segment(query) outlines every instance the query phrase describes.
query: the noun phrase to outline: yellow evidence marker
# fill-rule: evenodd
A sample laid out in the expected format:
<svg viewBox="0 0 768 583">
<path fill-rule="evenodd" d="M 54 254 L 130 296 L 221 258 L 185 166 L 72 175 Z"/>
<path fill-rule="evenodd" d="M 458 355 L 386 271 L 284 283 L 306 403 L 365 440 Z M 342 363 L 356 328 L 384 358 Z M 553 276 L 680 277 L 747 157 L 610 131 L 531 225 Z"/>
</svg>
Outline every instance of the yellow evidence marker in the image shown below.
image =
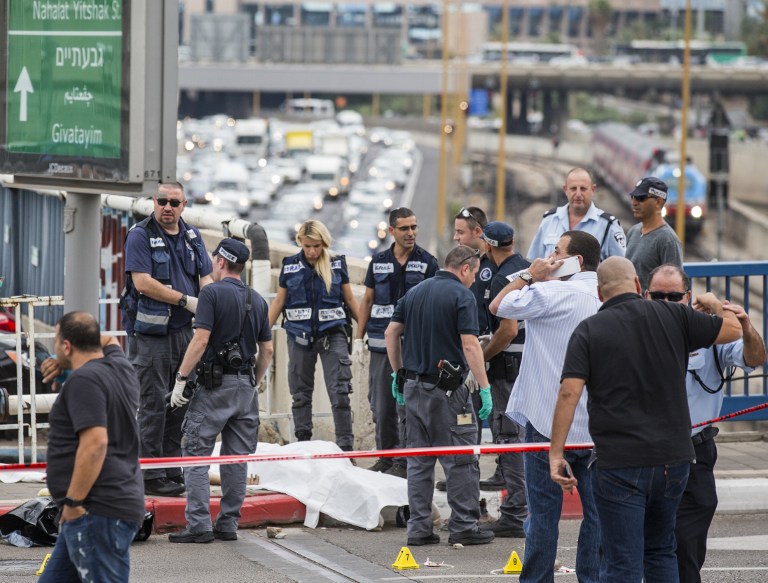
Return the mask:
<svg viewBox="0 0 768 583">
<path fill-rule="evenodd" d="M 505 574 L 520 574 L 522 571 L 522 563 L 517 554 L 516 551 L 512 551 L 512 552 L 507 562 L 502 571 Z"/>
<path fill-rule="evenodd" d="M 36 572 L 35 575 L 38 576 L 42 575 L 47 564 L 51 556 L 51 553 L 47 553 L 44 558 L 40 567 Z"/>
<path fill-rule="evenodd" d="M 405 546 L 401 548 L 396 560 L 392 565 L 392 568 L 400 570 L 411 569 L 419 569 L 420 567 L 413 557 L 409 548 Z"/>
</svg>

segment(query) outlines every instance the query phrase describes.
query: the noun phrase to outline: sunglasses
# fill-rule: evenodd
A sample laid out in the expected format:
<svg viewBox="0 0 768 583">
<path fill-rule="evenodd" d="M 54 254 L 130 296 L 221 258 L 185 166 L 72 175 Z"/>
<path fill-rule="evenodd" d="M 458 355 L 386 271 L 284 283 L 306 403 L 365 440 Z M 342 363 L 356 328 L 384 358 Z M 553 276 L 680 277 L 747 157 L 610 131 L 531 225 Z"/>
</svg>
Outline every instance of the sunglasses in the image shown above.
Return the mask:
<svg viewBox="0 0 768 583">
<path fill-rule="evenodd" d="M 688 292 L 669 292 L 653 291 L 649 291 L 649 294 L 652 300 L 668 300 L 674 302 L 680 302 L 685 296 Z"/>
<path fill-rule="evenodd" d="M 182 205 L 184 201 L 176 199 L 171 199 L 162 197 L 164 198 L 157 198 L 155 199 L 157 203 L 160 207 L 165 207 L 163 206 L 169 205 L 173 208 L 177 208 Z"/>
<path fill-rule="evenodd" d="M 466 207 L 462 207 L 459 211 L 455 217 L 455 218 L 459 218 L 468 219 L 478 222 L 476 218 Z"/>
<path fill-rule="evenodd" d="M 471 260 L 471 259 L 476 258 L 480 256 L 480 254 L 479 250 L 475 250 L 472 254 L 463 259 L 460 263 L 460 265 Z"/>
<path fill-rule="evenodd" d="M 636 200 L 640 203 L 644 203 L 647 199 L 652 198 L 657 198 L 647 194 L 645 195 L 632 195 L 631 198 Z"/>
</svg>

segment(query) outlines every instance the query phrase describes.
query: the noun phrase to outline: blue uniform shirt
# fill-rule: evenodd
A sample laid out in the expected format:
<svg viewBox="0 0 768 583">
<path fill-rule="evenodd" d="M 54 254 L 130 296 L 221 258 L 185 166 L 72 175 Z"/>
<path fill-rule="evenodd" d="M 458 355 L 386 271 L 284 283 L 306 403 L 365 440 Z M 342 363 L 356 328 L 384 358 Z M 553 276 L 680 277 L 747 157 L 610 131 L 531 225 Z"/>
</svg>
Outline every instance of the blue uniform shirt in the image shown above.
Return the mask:
<svg viewBox="0 0 768 583">
<path fill-rule="evenodd" d="M 722 377 L 716 366 L 714 355 L 714 350 L 718 351 L 718 358 L 723 375 L 727 376 L 729 367 L 737 366 L 743 369 L 748 375 L 755 369 L 745 365 L 743 351 L 744 347 L 743 338 L 733 342 L 697 350 L 690 353 L 688 363 L 688 371 L 686 375 L 686 388 L 691 421 L 692 426 L 719 416 L 724 396 L 723 389 L 713 394 L 705 390 L 690 371 L 695 371 L 705 385 L 712 390 L 717 390 L 721 385 Z M 692 430 L 692 436 L 703 430 L 707 426 L 703 426 Z"/>
<path fill-rule="evenodd" d="M 464 355 L 460 335 L 465 334 L 478 335 L 477 306 L 473 295 L 454 274 L 441 269 L 434 277 L 424 281 L 410 290 L 398 303 L 391 321 L 405 324 L 403 354 L 403 367 L 412 373 L 438 375 L 437 363 L 443 358 L 454 364 L 460 363 L 466 368 L 467 364 Z"/>
<path fill-rule="evenodd" d="M 491 324 L 487 307 L 490 303 L 490 288 L 491 282 L 497 271 L 497 266 L 492 262 L 488 256 L 484 254 L 480 259 L 480 264 L 476 278 L 469 290 L 474 294 L 478 310 L 478 318 L 479 334 L 483 335 L 491 333 Z"/>
<path fill-rule="evenodd" d="M 194 326 L 211 332 L 209 343 L 201 360 L 205 362 L 212 360 L 216 351 L 225 343 L 237 338 L 242 327 L 243 329 L 240 345 L 244 363 L 257 353 L 257 343 L 272 340 L 268 316 L 268 307 L 263 297 L 240 281 L 227 276 L 220 281 L 210 284 L 201 290 Z M 250 313 L 244 327 L 246 303 L 246 290 L 252 294 Z"/>
<path fill-rule="evenodd" d="M 176 235 L 169 235 L 160 229 L 170 256 L 170 284 L 173 289 L 189 296 L 197 297 L 200 291 L 199 278 L 204 277 L 212 273 L 212 262 L 207 253 L 202 253 L 202 270 L 198 275 L 195 253 L 191 245 L 187 240 L 183 224 L 180 221 L 180 232 Z M 149 232 L 143 228 L 135 228 L 129 231 L 125 245 L 125 272 L 153 273 Z M 168 328 L 169 333 L 183 329 L 190 325 L 193 315 L 186 309 L 172 305 Z M 187 226 L 195 233 L 197 237 L 201 237 L 199 230 L 191 226 Z M 130 334 L 132 330 L 125 329 Z"/>
<path fill-rule="evenodd" d="M 531 261 L 537 258 L 546 258 L 554 252 L 555 246 L 562 235 L 569 230 L 578 230 L 586 232 L 594 236 L 601 245 L 601 260 L 611 256 L 625 256 L 626 248 L 626 239 L 624 231 L 617 218 L 609 224 L 607 217 L 602 217 L 603 211 L 596 207 L 593 203 L 579 224 L 574 229 L 570 229 L 568 214 L 568 204 L 558 207 L 555 211 L 546 213 L 536 233 L 528 251 L 527 258 Z"/>
</svg>

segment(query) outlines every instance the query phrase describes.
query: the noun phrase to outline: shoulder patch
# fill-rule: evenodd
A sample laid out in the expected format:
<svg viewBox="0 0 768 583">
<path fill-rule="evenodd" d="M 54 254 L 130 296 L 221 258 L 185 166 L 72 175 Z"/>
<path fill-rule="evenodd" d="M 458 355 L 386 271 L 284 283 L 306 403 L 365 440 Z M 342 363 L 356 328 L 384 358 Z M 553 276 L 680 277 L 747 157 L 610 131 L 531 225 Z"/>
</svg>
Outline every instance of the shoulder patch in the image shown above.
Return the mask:
<svg viewBox="0 0 768 583">
<path fill-rule="evenodd" d="M 342 269 L 342 260 L 340 259 L 336 259 L 332 261 L 331 266 L 332 269 Z"/>
<path fill-rule="evenodd" d="M 614 238 L 619 246 L 623 248 L 626 248 L 626 239 L 624 234 L 623 231 L 619 230 L 620 231 L 617 231 L 613 234 Z"/>
<path fill-rule="evenodd" d="M 557 211 L 557 207 L 553 207 L 555 208 L 550 209 L 543 214 L 542 218 L 545 218 L 556 213 Z"/>
<path fill-rule="evenodd" d="M 478 276 L 480 280 L 486 282 L 492 279 L 493 275 L 493 273 L 491 269 L 487 267 L 485 268 L 484 268 L 479 272 Z"/>
</svg>

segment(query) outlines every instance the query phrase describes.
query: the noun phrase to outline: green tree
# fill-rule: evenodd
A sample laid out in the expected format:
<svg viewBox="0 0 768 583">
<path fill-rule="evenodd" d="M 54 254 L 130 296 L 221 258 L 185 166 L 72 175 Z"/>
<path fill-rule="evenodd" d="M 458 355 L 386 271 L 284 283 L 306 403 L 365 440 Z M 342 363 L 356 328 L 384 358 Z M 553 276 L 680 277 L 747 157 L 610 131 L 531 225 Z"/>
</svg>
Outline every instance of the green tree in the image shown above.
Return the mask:
<svg viewBox="0 0 768 583">
<path fill-rule="evenodd" d="M 594 40 L 594 49 L 595 53 L 601 55 L 607 53 L 607 30 L 612 21 L 613 8 L 610 0 L 590 0 L 588 6 L 588 12 Z"/>
<path fill-rule="evenodd" d="M 768 57 L 768 0 L 762 0 L 762 5 L 757 18 L 746 17 L 742 24 L 742 38 L 746 45 L 748 54 L 761 57 Z M 749 112 L 755 119 L 762 120 L 768 120 L 768 97 L 751 97 L 749 105 Z"/>
</svg>

